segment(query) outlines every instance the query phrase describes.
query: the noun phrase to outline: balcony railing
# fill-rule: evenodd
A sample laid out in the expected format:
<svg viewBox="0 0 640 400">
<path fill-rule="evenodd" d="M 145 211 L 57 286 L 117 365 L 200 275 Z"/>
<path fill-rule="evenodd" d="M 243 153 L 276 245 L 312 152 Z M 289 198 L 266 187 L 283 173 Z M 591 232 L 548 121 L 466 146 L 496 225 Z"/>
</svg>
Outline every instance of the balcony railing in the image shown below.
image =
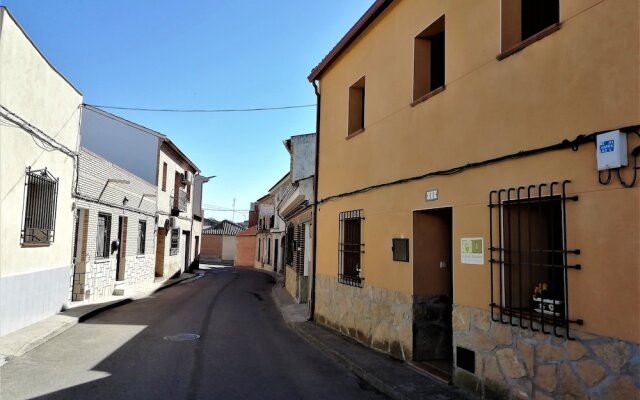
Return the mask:
<svg viewBox="0 0 640 400">
<path fill-rule="evenodd" d="M 187 192 L 185 190 L 179 189 L 177 198 L 176 196 L 171 197 L 171 209 L 175 211 L 183 212 L 187 212 L 187 208 L 188 200 L 189 200 Z"/>
</svg>

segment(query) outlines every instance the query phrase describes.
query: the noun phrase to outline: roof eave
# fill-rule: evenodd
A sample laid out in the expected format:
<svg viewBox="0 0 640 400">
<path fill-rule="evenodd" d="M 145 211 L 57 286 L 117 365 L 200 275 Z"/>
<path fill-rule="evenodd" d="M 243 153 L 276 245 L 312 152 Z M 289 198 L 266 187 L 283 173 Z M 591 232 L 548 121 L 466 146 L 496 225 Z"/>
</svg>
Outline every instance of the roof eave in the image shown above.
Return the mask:
<svg viewBox="0 0 640 400">
<path fill-rule="evenodd" d="M 307 79 L 311 82 L 317 80 L 322 73 L 361 35 L 394 0 L 376 0 L 375 2 L 338 43 L 311 72 Z"/>
</svg>

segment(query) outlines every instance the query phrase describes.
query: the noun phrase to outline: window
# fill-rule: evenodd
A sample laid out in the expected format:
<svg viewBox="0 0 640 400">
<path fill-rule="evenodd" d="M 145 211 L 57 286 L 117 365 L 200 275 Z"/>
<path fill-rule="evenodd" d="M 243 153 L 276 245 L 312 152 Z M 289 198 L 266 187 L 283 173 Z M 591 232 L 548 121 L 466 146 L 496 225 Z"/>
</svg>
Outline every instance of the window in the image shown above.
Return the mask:
<svg viewBox="0 0 640 400">
<path fill-rule="evenodd" d="M 293 267 L 293 258 L 295 242 L 294 241 L 294 229 L 295 229 L 293 225 L 288 225 L 286 233 L 286 245 L 285 264 Z"/>
<path fill-rule="evenodd" d="M 339 270 L 338 281 L 344 284 L 361 287 L 364 279 L 362 276 L 362 256 L 364 245 L 362 242 L 362 233 L 361 228 L 363 219 L 362 210 L 355 210 L 353 211 L 340 212 L 339 217 Z"/>
<path fill-rule="evenodd" d="M 146 231 L 146 221 L 142 220 L 139 221 L 138 243 L 138 254 L 143 254 L 145 253 Z"/>
<path fill-rule="evenodd" d="M 271 238 L 268 238 L 267 241 L 267 263 L 269 264 L 273 263 L 271 261 Z"/>
<path fill-rule="evenodd" d="M 495 320 L 549 333 L 560 335 L 561 330 L 568 336 L 568 324 L 582 322 L 568 320 L 567 269 L 580 269 L 580 265 L 569 265 L 568 254 L 579 254 L 579 250 L 568 250 L 566 242 L 566 225 L 565 206 L 566 200 L 577 200 L 577 197 L 566 197 L 567 180 L 563 184 L 553 183 L 495 191 L 491 193 L 491 242 L 492 310 L 499 309 L 499 319 Z"/>
<path fill-rule="evenodd" d="M 349 88 L 349 104 L 348 127 L 348 135 L 354 134 L 364 129 L 365 113 L 365 77 L 363 77 Z"/>
<path fill-rule="evenodd" d="M 443 15 L 417 36 L 414 42 L 414 90 L 413 97 L 414 101 L 420 100 L 438 89 L 444 87 L 445 81 L 445 18 Z"/>
<path fill-rule="evenodd" d="M 48 245 L 54 241 L 57 201 L 58 179 L 53 177 L 46 169 L 32 171 L 29 166 L 26 171 L 25 197 L 23 227 L 21 234 L 21 240 L 24 245 Z"/>
<path fill-rule="evenodd" d="M 549 28 L 558 26 L 559 20 L 559 0 L 502 0 L 502 49 L 505 57 L 525 47 L 546 33 L 550 33 Z"/>
<path fill-rule="evenodd" d="M 165 162 L 163 162 L 163 167 L 162 186 L 162 191 L 166 191 L 167 175 L 167 163 Z"/>
<path fill-rule="evenodd" d="M 179 229 L 178 229 L 172 229 L 171 232 L 170 254 L 171 255 L 177 255 L 179 252 L 180 231 Z"/>
<path fill-rule="evenodd" d="M 110 251 L 110 242 L 111 220 L 111 215 L 102 213 L 99 213 L 98 216 L 97 226 L 96 247 L 96 258 L 108 258 Z"/>
</svg>

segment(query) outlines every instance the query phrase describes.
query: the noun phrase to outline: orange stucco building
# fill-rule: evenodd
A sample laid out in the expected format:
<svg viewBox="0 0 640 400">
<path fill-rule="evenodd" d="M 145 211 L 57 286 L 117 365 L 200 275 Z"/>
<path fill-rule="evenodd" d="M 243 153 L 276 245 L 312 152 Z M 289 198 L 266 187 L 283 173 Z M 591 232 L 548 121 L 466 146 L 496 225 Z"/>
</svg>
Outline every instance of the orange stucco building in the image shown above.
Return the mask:
<svg viewBox="0 0 640 400">
<path fill-rule="evenodd" d="M 484 397 L 525 398 L 558 398 L 573 397 L 632 398 L 639 395 L 640 349 L 640 184 L 634 180 L 640 149 L 640 3 L 636 0 L 506 0 L 500 1 L 378 0 L 309 76 L 319 96 L 319 141 L 315 320 L 375 348 L 414 363 Z M 597 156 L 625 144 L 626 166 L 598 171 Z"/>
</svg>

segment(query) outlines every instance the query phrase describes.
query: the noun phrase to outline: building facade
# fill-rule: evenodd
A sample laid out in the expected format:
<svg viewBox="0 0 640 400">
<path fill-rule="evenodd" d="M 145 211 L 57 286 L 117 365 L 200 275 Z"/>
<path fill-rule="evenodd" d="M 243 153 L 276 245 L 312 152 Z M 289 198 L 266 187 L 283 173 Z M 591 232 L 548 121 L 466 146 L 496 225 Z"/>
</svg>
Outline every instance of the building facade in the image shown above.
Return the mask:
<svg viewBox="0 0 640 400">
<path fill-rule="evenodd" d="M 156 203 L 155 198 L 156 186 L 138 177 L 85 149 L 81 148 L 79 153 L 77 190 L 74 195 L 76 202 L 76 223 L 74 237 L 74 274 L 71 297 L 72 301 L 94 300 L 114 295 L 123 295 L 131 290 L 154 282 L 155 264 L 155 242 L 154 238 Z"/>
<path fill-rule="evenodd" d="M 72 269 L 72 241 L 74 221 L 72 193 L 74 189 L 76 155 L 79 143 L 78 131 L 82 94 L 67 81 L 48 61 L 29 38 L 6 8 L 0 7 L 0 169 L 0 279 L 0 336 L 48 317 L 60 311 L 68 300 Z"/>
<path fill-rule="evenodd" d="M 257 200 L 256 205 L 258 209 L 258 217 L 256 241 L 257 241 L 257 253 L 255 267 L 279 273 L 283 273 L 284 259 L 284 239 L 285 225 L 283 220 L 277 213 L 276 206 L 284 196 L 286 191 L 291 185 L 290 178 L 290 174 L 287 174 L 269 189 L 269 193 L 265 196 Z"/>
<path fill-rule="evenodd" d="M 231 221 L 223 220 L 216 225 L 203 231 L 202 251 L 201 255 L 203 262 L 216 263 L 233 266 L 236 255 L 237 235 L 245 228 Z"/>
<path fill-rule="evenodd" d="M 442 2 L 434 0 L 377 1 L 308 77 L 317 87 L 320 105 L 317 228 L 316 320 L 377 349 L 419 364 L 484 397 L 525 398 L 637 398 L 640 394 L 637 377 L 640 366 L 640 292 L 640 191 L 634 170 L 640 152 L 639 25 L 637 0 L 590 0 Z M 597 160 L 620 146 L 627 145 L 614 169 L 599 169 Z"/>
<path fill-rule="evenodd" d="M 194 182 L 200 171 L 197 167 L 167 136 L 91 106 L 83 106 L 81 136 L 81 145 L 99 156 L 121 167 L 155 186 L 155 197 L 149 194 L 148 198 L 154 198 L 156 203 L 154 237 L 155 243 L 155 275 L 157 279 L 165 279 L 189 269 L 199 253 L 201 237 L 199 233 L 200 227 L 201 200 L 202 190 L 198 190 L 198 208 L 194 213 Z"/>
<path fill-rule="evenodd" d="M 277 206 L 278 215 L 282 218 L 286 226 L 285 243 L 285 286 L 287 290 L 298 303 L 304 303 L 308 301 L 310 290 L 310 272 L 312 268 L 312 214 L 314 198 L 315 152 L 316 134 L 311 134 L 293 136 L 284 142 L 285 146 L 291 157 L 290 168 L 290 174 L 291 186 L 285 190 Z"/>
</svg>

